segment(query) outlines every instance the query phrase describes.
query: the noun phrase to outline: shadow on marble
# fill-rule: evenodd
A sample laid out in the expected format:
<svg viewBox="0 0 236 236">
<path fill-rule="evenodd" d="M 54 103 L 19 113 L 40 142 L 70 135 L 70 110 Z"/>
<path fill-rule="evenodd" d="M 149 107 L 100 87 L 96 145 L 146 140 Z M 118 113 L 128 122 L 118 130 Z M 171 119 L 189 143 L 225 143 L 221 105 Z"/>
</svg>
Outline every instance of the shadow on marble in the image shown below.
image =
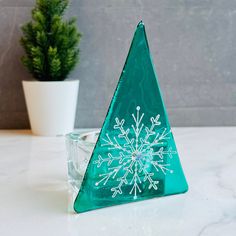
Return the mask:
<svg viewBox="0 0 236 236">
<path fill-rule="evenodd" d="M 53 214 L 67 214 L 68 212 L 68 193 L 67 188 L 64 188 L 63 185 L 54 186 L 49 184 L 46 185 L 34 186 L 28 189 L 28 193 L 30 201 L 30 204 L 32 204 L 34 208 L 38 208 L 39 212 L 46 212 L 44 211 L 50 212 Z"/>
</svg>

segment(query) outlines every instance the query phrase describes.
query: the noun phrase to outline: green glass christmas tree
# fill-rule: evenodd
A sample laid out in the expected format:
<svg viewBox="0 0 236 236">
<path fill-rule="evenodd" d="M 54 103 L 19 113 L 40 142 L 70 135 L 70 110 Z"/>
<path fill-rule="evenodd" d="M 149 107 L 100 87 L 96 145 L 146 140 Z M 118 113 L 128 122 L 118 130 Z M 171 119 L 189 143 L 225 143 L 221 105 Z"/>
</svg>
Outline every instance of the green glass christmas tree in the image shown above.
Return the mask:
<svg viewBox="0 0 236 236">
<path fill-rule="evenodd" d="M 137 27 L 133 39 L 126 61 L 113 97 L 99 137 L 89 163 L 79 192 L 74 204 L 75 211 L 79 213 L 100 208 L 162 196 L 186 192 L 188 187 L 179 159 L 175 144 L 161 95 L 156 75 L 151 58 L 144 25 L 141 21 Z"/>
</svg>

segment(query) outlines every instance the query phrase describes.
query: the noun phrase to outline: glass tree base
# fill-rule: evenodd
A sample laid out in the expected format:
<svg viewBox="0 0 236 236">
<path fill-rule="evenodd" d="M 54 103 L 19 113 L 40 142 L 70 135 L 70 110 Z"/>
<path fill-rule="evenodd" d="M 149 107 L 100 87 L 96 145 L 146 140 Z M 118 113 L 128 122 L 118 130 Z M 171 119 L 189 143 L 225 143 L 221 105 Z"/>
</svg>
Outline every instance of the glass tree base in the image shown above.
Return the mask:
<svg viewBox="0 0 236 236">
<path fill-rule="evenodd" d="M 68 177 L 68 182 L 70 186 L 70 187 L 74 193 L 78 193 L 89 161 L 91 157 L 94 148 L 99 134 L 99 130 L 93 130 L 95 131 L 85 132 L 73 132 L 69 134 L 66 135 L 66 145 L 67 155 Z"/>
</svg>

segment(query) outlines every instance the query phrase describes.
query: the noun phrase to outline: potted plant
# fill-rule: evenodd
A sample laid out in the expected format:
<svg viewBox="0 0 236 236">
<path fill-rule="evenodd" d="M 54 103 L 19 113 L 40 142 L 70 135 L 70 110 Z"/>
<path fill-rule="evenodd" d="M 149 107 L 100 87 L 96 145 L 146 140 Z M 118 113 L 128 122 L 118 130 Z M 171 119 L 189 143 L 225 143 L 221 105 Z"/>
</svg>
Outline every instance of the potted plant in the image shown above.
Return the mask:
<svg viewBox="0 0 236 236">
<path fill-rule="evenodd" d="M 76 29 L 76 18 L 67 20 L 63 19 L 64 12 L 68 6 L 68 0 L 37 0 L 36 5 L 32 11 L 32 20 L 22 26 L 23 35 L 21 39 L 21 43 L 25 51 L 25 55 L 22 57 L 22 61 L 34 78 L 34 81 L 23 81 L 23 86 L 32 132 L 38 135 L 48 135 L 52 136 L 64 134 L 73 130 L 74 125 L 79 84 L 79 80 L 64 81 L 68 76 L 71 71 L 79 61 L 79 51 L 78 46 L 81 36 L 80 32 Z"/>
</svg>

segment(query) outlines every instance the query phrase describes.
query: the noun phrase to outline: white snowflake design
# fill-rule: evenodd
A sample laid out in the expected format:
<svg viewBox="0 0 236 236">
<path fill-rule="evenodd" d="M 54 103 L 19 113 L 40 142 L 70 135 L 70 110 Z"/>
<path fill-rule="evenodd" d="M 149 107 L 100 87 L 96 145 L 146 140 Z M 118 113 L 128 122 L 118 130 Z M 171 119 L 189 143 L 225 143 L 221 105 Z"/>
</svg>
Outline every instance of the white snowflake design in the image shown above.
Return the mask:
<svg viewBox="0 0 236 236">
<path fill-rule="evenodd" d="M 164 157 L 168 158 L 172 158 L 172 155 L 177 153 L 176 151 L 171 149 L 165 150 L 164 144 L 170 137 L 171 130 L 167 130 L 167 128 L 157 129 L 161 124 L 159 114 L 150 118 L 151 126 L 149 127 L 144 125 L 142 122 L 145 113 L 140 114 L 140 107 L 136 106 L 136 115 L 132 114 L 133 122 L 131 126 L 132 130 L 124 127 L 125 123 L 125 119 L 115 118 L 115 125 L 112 127 L 119 132 L 118 136 L 111 139 L 108 133 L 106 134 L 106 138 L 101 139 L 105 142 L 100 145 L 108 147 L 108 153 L 106 157 L 98 154 L 98 159 L 93 162 L 99 169 L 102 165 L 106 165 L 108 171 L 105 173 L 99 174 L 99 181 L 95 183 L 96 186 L 101 185 L 106 185 L 110 179 L 114 180 L 118 185 L 111 187 L 112 197 L 113 199 L 119 194 L 123 194 L 123 187 L 129 185 L 129 194 L 134 196 L 135 200 L 138 194 L 142 192 L 141 183 L 146 182 L 149 184 L 148 189 L 158 190 L 159 181 L 155 176 L 159 171 L 165 175 L 168 173 L 174 173 L 169 164 L 164 161 Z M 115 156 L 116 152 L 120 155 Z"/>
</svg>

